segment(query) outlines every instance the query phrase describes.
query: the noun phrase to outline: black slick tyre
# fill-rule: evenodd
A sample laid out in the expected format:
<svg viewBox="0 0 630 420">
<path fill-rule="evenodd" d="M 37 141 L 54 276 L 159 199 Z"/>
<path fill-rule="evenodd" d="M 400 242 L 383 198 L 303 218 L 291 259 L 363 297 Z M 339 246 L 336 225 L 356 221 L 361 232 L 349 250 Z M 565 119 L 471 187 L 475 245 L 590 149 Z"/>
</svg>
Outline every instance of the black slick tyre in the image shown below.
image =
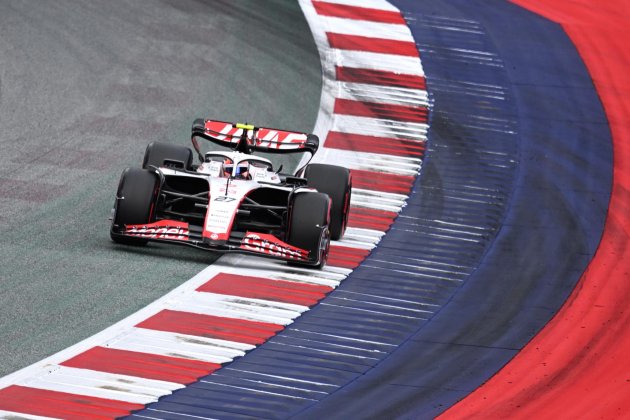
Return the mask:
<svg viewBox="0 0 630 420">
<path fill-rule="evenodd" d="M 293 196 L 289 217 L 289 221 L 287 239 L 288 243 L 299 248 L 309 251 L 309 256 L 314 257 L 311 264 L 306 264 L 320 268 L 324 266 L 327 260 L 330 241 L 330 237 L 328 229 L 330 209 L 330 199 L 326 194 L 315 192 L 302 192 Z M 303 265 L 298 263 L 291 263 L 294 264 Z"/>
<path fill-rule="evenodd" d="M 349 169 L 335 165 L 321 164 L 310 164 L 305 168 L 304 176 L 307 180 L 308 186 L 328 195 L 332 201 L 330 227 L 331 239 L 338 240 L 342 238 L 347 227 L 351 195 L 352 181 Z"/>
<path fill-rule="evenodd" d="M 193 154 L 189 148 L 181 146 L 157 142 L 151 142 L 146 148 L 142 166 L 145 170 L 152 166 L 157 167 L 169 167 L 189 170 L 192 168 Z"/>
<path fill-rule="evenodd" d="M 118 188 L 110 236 L 114 242 L 129 245 L 144 245 L 148 242 L 146 239 L 123 236 L 118 233 L 126 225 L 132 225 L 152 223 L 155 219 L 155 205 L 159 189 L 159 180 L 156 174 L 148 170 L 136 168 L 128 168 L 122 173 Z"/>
</svg>

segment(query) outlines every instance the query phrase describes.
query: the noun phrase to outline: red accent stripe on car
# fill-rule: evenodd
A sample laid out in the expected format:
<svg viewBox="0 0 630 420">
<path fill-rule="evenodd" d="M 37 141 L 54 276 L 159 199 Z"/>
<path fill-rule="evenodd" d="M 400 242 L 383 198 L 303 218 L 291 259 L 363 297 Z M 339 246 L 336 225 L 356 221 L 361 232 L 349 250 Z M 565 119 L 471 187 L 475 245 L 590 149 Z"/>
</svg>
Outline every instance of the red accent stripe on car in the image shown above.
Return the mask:
<svg viewBox="0 0 630 420">
<path fill-rule="evenodd" d="M 353 188 L 357 188 L 403 194 L 407 194 L 410 190 L 415 180 L 415 176 L 398 175 L 362 170 L 353 169 L 351 171 L 353 178 Z"/>
<path fill-rule="evenodd" d="M 328 265 L 346 268 L 356 268 L 367 256 L 370 252 L 370 250 L 335 245 L 331 245 L 328 260 Z"/>
<path fill-rule="evenodd" d="M 0 391 L 0 410 L 9 411 L 32 415 L 68 419 L 109 419 L 129 415 L 133 411 L 144 408 L 144 405 L 120 401 L 35 388 L 16 385 L 12 385 Z"/>
<path fill-rule="evenodd" d="M 328 148 L 381 154 L 408 157 L 415 157 L 420 158 L 424 156 L 426 145 L 424 141 L 407 140 L 394 138 L 369 136 L 367 135 L 330 131 L 326 137 L 325 146 Z"/>
<path fill-rule="evenodd" d="M 231 318 L 169 310 L 162 310 L 161 312 L 136 325 L 136 327 L 205 337 L 258 345 L 262 343 L 279 331 L 283 329 L 282 325 Z"/>
<path fill-rule="evenodd" d="M 419 57 L 419 52 L 414 42 L 403 41 L 363 36 L 342 34 L 330 32 L 326 32 L 330 47 L 338 49 L 349 50 L 406 56 Z"/>
<path fill-rule="evenodd" d="M 397 87 L 413 89 L 426 90 L 426 80 L 423 76 L 397 73 L 388 71 L 359 68 L 336 66 L 336 78 L 338 81 L 379 85 L 384 86 Z"/>
<path fill-rule="evenodd" d="M 358 228 L 371 229 L 381 231 L 386 231 L 391 225 L 398 213 L 352 206 L 350 209 L 349 220 L 348 224 L 352 227 Z"/>
<path fill-rule="evenodd" d="M 354 6 L 318 1 L 313 1 L 314 8 L 319 15 L 360 20 L 383 23 L 400 24 L 407 24 L 400 12 Z"/>
<path fill-rule="evenodd" d="M 198 288 L 197 291 L 214 293 L 282 302 L 308 306 L 312 306 L 325 296 L 332 288 L 325 286 L 311 285 L 288 281 L 270 279 L 258 277 L 224 273 L 219 273 L 203 285 Z"/>
<path fill-rule="evenodd" d="M 149 379 L 161 380 L 183 384 L 188 384 L 194 382 L 199 378 L 213 372 L 221 366 L 219 364 L 183 358 L 101 347 L 95 347 L 60 364 L 65 366 L 139 377 Z"/>
<path fill-rule="evenodd" d="M 371 102 L 366 102 L 347 99 L 337 98 L 334 105 L 334 113 L 340 114 L 393 120 L 405 122 L 427 123 L 428 119 L 428 109 L 424 106 L 408 106 Z"/>
</svg>

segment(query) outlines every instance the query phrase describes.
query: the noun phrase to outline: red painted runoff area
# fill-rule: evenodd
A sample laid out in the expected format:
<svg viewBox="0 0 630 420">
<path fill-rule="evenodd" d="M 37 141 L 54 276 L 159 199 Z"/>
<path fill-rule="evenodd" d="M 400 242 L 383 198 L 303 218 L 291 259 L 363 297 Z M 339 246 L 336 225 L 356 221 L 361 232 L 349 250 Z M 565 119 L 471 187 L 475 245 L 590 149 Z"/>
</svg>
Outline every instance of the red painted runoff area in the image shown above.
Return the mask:
<svg viewBox="0 0 630 420">
<path fill-rule="evenodd" d="M 362 20 L 382 23 L 401 24 L 406 24 L 406 23 L 400 12 L 353 6 L 327 2 L 321 1 L 312 1 L 317 14 L 324 16 Z"/>
<path fill-rule="evenodd" d="M 419 56 L 415 43 L 407 41 L 403 41 L 355 35 L 351 35 L 328 32 L 326 32 L 329 43 L 332 48 L 348 50 L 388 54 L 417 57 Z"/>
<path fill-rule="evenodd" d="M 183 384 L 188 384 L 194 382 L 199 378 L 207 375 L 220 367 L 219 364 L 181 358 L 168 356 L 102 347 L 95 347 L 62 363 L 63 366 L 134 376 L 143 378 L 167 381 Z"/>
<path fill-rule="evenodd" d="M 73 420 L 78 419 L 111 419 L 129 415 L 132 411 L 142 409 L 144 405 L 87 396 L 15 385 L 0 390 L 0 410 L 22 413 L 32 415 Z M 17 415 L 16 419 L 23 418 Z"/>
<path fill-rule="evenodd" d="M 219 273 L 206 283 L 198 288 L 197 291 L 229 295 L 288 303 L 307 306 L 312 306 L 325 296 L 333 288 L 326 286 L 305 284 L 288 281 L 276 280 L 258 277 L 224 273 Z"/>
<path fill-rule="evenodd" d="M 445 413 L 441 418 L 626 418 L 630 412 L 630 211 L 630 64 L 629 32 L 630 10 L 627 1 L 613 0 L 602 2 L 576 0 L 569 2 L 556 2 L 537 0 L 516 0 L 517 4 L 561 24 L 576 46 L 590 73 L 607 115 L 613 139 L 614 163 L 612 192 L 603 236 L 596 254 L 571 295 L 559 312 L 521 352 L 489 381 Z"/>
<path fill-rule="evenodd" d="M 282 325 L 232 318 L 169 310 L 162 311 L 135 326 L 142 328 L 205 337 L 258 345 L 262 343 L 279 331 L 283 329 Z"/>
</svg>

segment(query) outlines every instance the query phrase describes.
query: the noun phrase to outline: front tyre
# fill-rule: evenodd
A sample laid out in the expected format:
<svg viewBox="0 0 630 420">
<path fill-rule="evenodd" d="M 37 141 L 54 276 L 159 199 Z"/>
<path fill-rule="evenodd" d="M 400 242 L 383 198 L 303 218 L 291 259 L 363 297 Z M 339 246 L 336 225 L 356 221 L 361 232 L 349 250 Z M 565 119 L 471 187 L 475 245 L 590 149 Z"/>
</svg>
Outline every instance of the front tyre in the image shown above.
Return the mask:
<svg viewBox="0 0 630 420">
<path fill-rule="evenodd" d="M 308 251 L 311 262 L 309 265 L 321 268 L 326 264 L 330 243 L 330 235 L 328 230 L 330 210 L 330 198 L 325 194 L 317 192 L 304 192 L 294 195 L 290 209 L 287 242 L 292 245 Z M 292 262 L 294 265 L 299 263 Z"/>
<path fill-rule="evenodd" d="M 352 183 L 351 174 L 349 169 L 335 165 L 321 164 L 311 164 L 306 167 L 304 176 L 307 180 L 308 186 L 328 195 L 332 201 L 330 227 L 331 239 L 338 240 L 342 238 L 347 227 L 351 195 Z"/>
<path fill-rule="evenodd" d="M 130 245 L 144 245 L 148 242 L 147 239 L 124 236 L 119 233 L 126 225 L 148 224 L 155 220 L 155 205 L 159 191 L 160 182 L 157 175 L 153 172 L 148 170 L 135 168 L 127 168 L 122 174 L 119 183 L 110 234 L 113 242 Z"/>
<path fill-rule="evenodd" d="M 168 167 L 189 170 L 192 168 L 193 156 L 192 151 L 187 147 L 157 142 L 151 142 L 146 148 L 142 166 L 144 169 L 148 169 L 152 166 L 157 167 Z"/>
</svg>

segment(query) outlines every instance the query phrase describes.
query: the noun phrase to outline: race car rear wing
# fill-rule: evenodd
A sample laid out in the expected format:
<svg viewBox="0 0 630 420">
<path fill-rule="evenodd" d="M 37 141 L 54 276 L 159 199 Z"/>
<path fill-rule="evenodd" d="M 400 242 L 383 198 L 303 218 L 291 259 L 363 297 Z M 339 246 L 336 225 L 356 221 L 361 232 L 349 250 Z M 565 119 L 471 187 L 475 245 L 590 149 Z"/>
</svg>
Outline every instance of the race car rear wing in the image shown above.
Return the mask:
<svg viewBox="0 0 630 420">
<path fill-rule="evenodd" d="M 285 153 L 308 152 L 314 155 L 319 147 L 319 140 L 316 135 L 304 133 L 265 128 L 247 124 L 201 119 L 197 119 L 193 122 L 191 139 L 194 147 L 202 160 L 203 154 L 197 141 L 197 136 L 223 146 L 230 147 L 237 151 L 250 154 L 254 151 L 258 151 L 270 153 Z"/>
</svg>

